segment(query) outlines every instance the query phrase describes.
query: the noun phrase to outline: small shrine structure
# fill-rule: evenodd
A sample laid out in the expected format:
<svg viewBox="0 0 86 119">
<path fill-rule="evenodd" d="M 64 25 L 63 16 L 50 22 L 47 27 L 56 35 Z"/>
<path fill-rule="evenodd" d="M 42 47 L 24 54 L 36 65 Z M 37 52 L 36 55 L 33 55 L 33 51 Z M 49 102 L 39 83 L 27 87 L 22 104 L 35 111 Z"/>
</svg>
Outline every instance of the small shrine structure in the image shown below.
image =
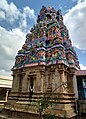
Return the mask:
<svg viewBox="0 0 86 119">
<path fill-rule="evenodd" d="M 15 58 L 15 63 L 12 69 L 13 75 L 13 83 L 11 92 L 8 98 L 8 101 L 5 106 L 4 111 L 6 113 L 10 114 L 14 117 L 15 116 L 20 117 L 24 119 L 38 119 L 39 115 L 37 111 L 37 101 L 41 99 L 41 96 L 42 98 L 44 94 L 52 94 L 54 98 L 55 97 L 59 97 L 59 99 L 55 101 L 51 95 L 52 106 L 48 107 L 47 111 L 56 115 L 56 117 L 65 118 L 63 117 L 71 118 L 71 119 L 76 116 L 75 109 L 74 111 L 75 102 L 74 93 L 73 82 L 73 78 L 75 74 L 75 71 L 79 69 L 79 64 L 77 56 L 75 51 L 70 40 L 68 31 L 65 25 L 64 26 L 61 10 L 55 10 L 54 8 L 42 6 L 42 9 L 41 9 L 37 19 L 37 23 L 31 28 L 30 33 L 27 34 L 26 37 L 25 43 L 19 51 Z"/>
<path fill-rule="evenodd" d="M 78 111 L 79 115 L 84 116 L 85 119 L 86 117 L 86 70 L 79 70 L 77 71 L 76 72 L 76 78 L 77 92 L 76 90 L 77 97 L 76 97 L 78 101 L 78 106 L 79 104 L 78 108 Z"/>
<path fill-rule="evenodd" d="M 0 75 L 0 109 L 3 108 L 4 103 L 7 102 L 7 98 L 9 94 L 12 87 L 12 77 L 4 76 Z"/>
</svg>

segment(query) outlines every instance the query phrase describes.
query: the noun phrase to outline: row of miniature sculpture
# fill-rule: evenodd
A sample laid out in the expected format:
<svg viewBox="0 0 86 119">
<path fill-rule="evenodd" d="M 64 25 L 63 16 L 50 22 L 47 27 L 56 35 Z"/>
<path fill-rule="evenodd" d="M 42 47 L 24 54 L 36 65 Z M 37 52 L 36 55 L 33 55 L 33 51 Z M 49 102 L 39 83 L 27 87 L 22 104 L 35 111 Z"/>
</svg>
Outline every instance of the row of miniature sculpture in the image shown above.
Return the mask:
<svg viewBox="0 0 86 119">
<path fill-rule="evenodd" d="M 79 68 L 79 64 L 78 59 L 73 47 L 72 48 L 71 40 L 69 38 L 69 34 L 67 29 L 63 22 L 63 18 L 60 10 L 57 11 L 53 8 L 48 7 L 48 8 L 44 7 L 44 5 L 40 11 L 40 15 L 39 13 L 37 20 L 37 24 L 33 26 L 33 28 L 29 31 L 31 32 L 26 35 L 26 39 L 25 43 L 22 47 L 22 49 L 18 51 L 18 54 L 17 54 L 14 68 L 18 68 L 22 66 L 26 66 L 30 64 L 35 65 L 35 63 L 47 65 L 52 64 L 58 64 L 60 62 L 65 63 L 65 64 L 70 66 L 74 66 L 78 68 Z"/>
</svg>

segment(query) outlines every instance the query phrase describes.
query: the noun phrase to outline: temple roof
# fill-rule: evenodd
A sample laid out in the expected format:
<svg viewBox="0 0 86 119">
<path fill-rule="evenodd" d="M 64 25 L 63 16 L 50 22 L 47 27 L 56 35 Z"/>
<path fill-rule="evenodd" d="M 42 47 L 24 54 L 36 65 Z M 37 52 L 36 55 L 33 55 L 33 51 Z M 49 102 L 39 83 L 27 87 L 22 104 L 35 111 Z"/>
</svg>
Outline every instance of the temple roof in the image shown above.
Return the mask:
<svg viewBox="0 0 86 119">
<path fill-rule="evenodd" d="M 59 65 L 57 64 L 62 63 L 70 67 L 75 67 L 79 69 L 79 64 L 78 60 L 77 55 L 72 45 L 71 40 L 69 37 L 68 29 L 66 27 L 63 22 L 63 18 L 62 15 L 61 10 L 55 10 L 55 9 L 50 7 L 46 8 L 47 7 L 43 6 L 42 7 L 39 14 L 37 19 L 37 23 L 31 28 L 30 33 L 29 32 L 26 36 L 25 44 L 23 44 L 22 49 L 18 51 L 18 54 L 16 55 L 14 69 L 22 67 L 22 66 L 25 67 L 31 65 L 29 66 L 40 65 L 50 65 L 54 64 Z"/>
<path fill-rule="evenodd" d="M 79 70 L 77 71 L 76 72 L 76 76 L 86 76 L 86 70 Z"/>
</svg>

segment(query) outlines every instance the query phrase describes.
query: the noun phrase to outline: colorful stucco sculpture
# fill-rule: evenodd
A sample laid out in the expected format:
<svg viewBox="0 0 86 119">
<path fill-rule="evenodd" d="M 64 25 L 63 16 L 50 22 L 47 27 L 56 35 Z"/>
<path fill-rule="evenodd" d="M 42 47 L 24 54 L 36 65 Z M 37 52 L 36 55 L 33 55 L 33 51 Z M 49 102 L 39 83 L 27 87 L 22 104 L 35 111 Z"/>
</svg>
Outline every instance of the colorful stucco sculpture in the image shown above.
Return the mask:
<svg viewBox="0 0 86 119">
<path fill-rule="evenodd" d="M 17 55 L 15 59 L 15 64 L 13 68 L 13 69 L 30 66 L 39 65 L 49 65 L 54 64 L 63 63 L 69 66 L 70 67 L 74 67 L 79 68 L 79 64 L 77 56 L 75 51 L 72 45 L 71 40 L 70 40 L 68 31 L 66 27 L 63 22 L 63 18 L 62 15 L 61 10 L 56 11 L 55 9 L 50 7 L 47 8 L 44 6 L 43 5 L 41 11 L 40 9 L 40 14 L 39 14 L 37 19 L 37 23 L 31 28 L 30 33 L 29 32 L 26 36 L 26 40 L 24 45 L 23 45 L 21 50 L 19 50 Z"/>
</svg>

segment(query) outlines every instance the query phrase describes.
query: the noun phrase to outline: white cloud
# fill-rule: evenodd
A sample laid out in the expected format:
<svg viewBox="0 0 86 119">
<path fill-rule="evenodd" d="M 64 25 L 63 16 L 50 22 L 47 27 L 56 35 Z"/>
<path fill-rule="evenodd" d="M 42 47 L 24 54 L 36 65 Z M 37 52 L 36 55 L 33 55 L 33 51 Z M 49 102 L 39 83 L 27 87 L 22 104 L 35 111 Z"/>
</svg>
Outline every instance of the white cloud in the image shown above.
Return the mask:
<svg viewBox="0 0 86 119">
<path fill-rule="evenodd" d="M 26 29 L 28 27 L 27 18 L 31 19 L 32 21 L 32 18 L 35 22 L 36 17 L 34 13 L 34 10 L 30 8 L 29 7 L 29 6 L 24 7 L 22 10 L 17 8 L 17 7 L 13 2 L 9 3 L 8 4 L 7 0 L 0 0 L 0 21 L 3 20 L 11 24 L 12 26 L 17 23 L 18 24 L 17 28 L 10 28 L 13 30 L 9 30 L 9 31 L 4 28 L 0 26 L 0 75 L 10 75 L 11 71 L 10 70 L 14 64 L 15 57 L 17 54 L 18 50 L 20 50 L 25 41 Z M 29 33 L 30 28 L 28 28 L 27 30 Z"/>
<path fill-rule="evenodd" d="M 3 19 L 4 21 L 5 17 L 5 13 L 2 11 L 0 11 L 0 20 Z"/>
<path fill-rule="evenodd" d="M 70 32 L 70 37 L 72 40 L 74 46 L 80 49 L 86 50 L 86 0 L 79 0 L 76 5 L 65 14 L 64 18 L 64 22 Z"/>
<path fill-rule="evenodd" d="M 14 3 L 11 2 L 9 5 L 6 0 L 0 0 L 0 11 L 3 11 L 6 17 L 5 17 L 7 21 L 10 21 L 11 23 L 15 21 L 17 18 L 18 20 L 18 18 L 20 14 L 20 12 L 17 8 Z"/>
<path fill-rule="evenodd" d="M 82 70 L 86 70 L 86 66 L 82 64 L 80 64 L 81 71 Z"/>
<path fill-rule="evenodd" d="M 24 27 L 25 29 L 27 25 L 28 27 L 27 22 L 28 17 L 29 18 L 34 20 L 35 23 L 36 21 L 36 17 L 33 9 L 31 9 L 27 6 L 23 8 L 23 13 L 21 13 L 20 18 L 20 28 L 24 29 Z"/>
<path fill-rule="evenodd" d="M 10 70 L 9 72 L 7 71 L 2 69 L 1 71 L 0 69 L 0 78 L 2 74 L 2 76 L 10 76 L 11 78 L 11 74 L 12 74 Z"/>
<path fill-rule="evenodd" d="M 84 1 L 85 0 L 78 0 L 78 3 L 80 3 Z"/>
<path fill-rule="evenodd" d="M 25 13 L 31 20 L 33 18 L 35 21 L 36 17 L 34 14 L 34 10 L 29 8 L 30 7 L 26 6 L 23 11 L 24 11 L 24 15 Z"/>
<path fill-rule="evenodd" d="M 1 38 L 0 43 L 0 73 L 1 75 L 6 74 L 8 74 L 9 75 L 11 71 L 10 70 L 14 64 L 15 56 L 16 56 L 19 49 L 21 49 L 21 48 L 25 41 L 25 35 L 27 34 L 24 33 L 18 28 L 8 31 L 2 27 L 0 27 L 0 40 Z"/>
<path fill-rule="evenodd" d="M 25 28 L 24 29 L 27 27 L 26 15 L 25 14 L 21 15 L 24 17 L 21 17 L 21 22 L 19 24 L 21 29 Z"/>
<path fill-rule="evenodd" d="M 7 0 L 0 0 L 0 20 L 3 20 L 4 17 L 4 21 L 5 20 L 12 24 L 16 22 L 16 21 L 19 22 L 20 28 L 26 28 L 27 24 L 27 17 L 29 17 L 29 18 L 34 20 L 35 22 L 36 17 L 34 13 L 34 9 L 32 9 L 28 6 L 24 7 L 23 10 L 18 9 L 17 7 L 13 2 L 9 3 L 8 4 Z"/>
</svg>

